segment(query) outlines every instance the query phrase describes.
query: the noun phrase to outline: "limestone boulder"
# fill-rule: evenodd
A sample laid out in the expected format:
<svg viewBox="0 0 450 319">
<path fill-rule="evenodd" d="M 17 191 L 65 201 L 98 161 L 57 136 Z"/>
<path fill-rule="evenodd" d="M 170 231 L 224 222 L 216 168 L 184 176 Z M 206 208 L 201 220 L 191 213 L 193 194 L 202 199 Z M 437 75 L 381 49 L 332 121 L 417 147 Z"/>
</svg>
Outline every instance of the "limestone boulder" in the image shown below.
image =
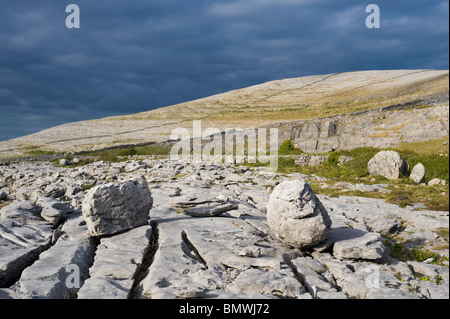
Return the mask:
<svg viewBox="0 0 450 319">
<path fill-rule="evenodd" d="M 82 211 L 88 228 L 92 236 L 102 236 L 115 234 L 147 224 L 149 221 L 149 212 L 153 204 L 153 199 L 144 178 L 135 181 L 131 180 L 126 182 L 110 183 L 94 187 L 87 193 L 82 205 Z"/>
<path fill-rule="evenodd" d="M 1 191 L 0 194 L 0 200 L 6 200 L 8 199 L 8 195 L 5 191 Z"/>
<path fill-rule="evenodd" d="M 331 221 L 325 208 L 316 196 L 308 183 L 298 180 L 282 182 L 274 190 L 271 195 L 267 204 L 267 221 L 273 235 L 287 245 L 298 248 L 305 248 L 314 246 L 326 239 L 328 230 L 331 225 Z"/>
<path fill-rule="evenodd" d="M 375 155 L 368 163 L 368 170 L 371 176 L 383 176 L 390 180 L 394 180 L 399 178 L 400 174 L 407 175 L 409 168 L 407 163 L 397 152 L 393 151 L 382 151 Z"/>
<path fill-rule="evenodd" d="M 434 178 L 436 179 L 432 179 L 428 184 L 428 186 L 446 185 L 446 181 L 444 180 L 440 180 L 442 179 Z"/>
<path fill-rule="evenodd" d="M 73 164 L 69 161 L 71 160 L 65 159 L 60 159 L 59 164 L 63 166 L 67 166 Z"/>
<path fill-rule="evenodd" d="M 420 184 L 424 182 L 425 180 L 425 168 L 423 164 L 419 163 L 418 164 L 414 166 L 413 170 L 411 172 L 410 177 L 415 183 L 416 184 Z"/>
</svg>

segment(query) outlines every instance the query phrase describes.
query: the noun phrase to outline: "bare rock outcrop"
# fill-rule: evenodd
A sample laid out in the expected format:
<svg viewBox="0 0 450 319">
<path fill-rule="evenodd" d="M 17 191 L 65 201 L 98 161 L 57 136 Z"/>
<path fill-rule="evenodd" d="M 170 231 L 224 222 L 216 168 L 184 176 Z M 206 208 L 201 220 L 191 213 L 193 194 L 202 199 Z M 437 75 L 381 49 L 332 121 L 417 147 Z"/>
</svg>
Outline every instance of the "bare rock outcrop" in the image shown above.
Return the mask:
<svg viewBox="0 0 450 319">
<path fill-rule="evenodd" d="M 0 167 L 4 185 L 0 189 L 8 194 L 8 201 L 1 201 L 0 220 L 0 299 L 61 298 L 95 299 L 102 298 L 165 298 L 263 299 L 270 298 L 328 299 L 346 298 L 367 299 L 448 299 L 449 278 L 448 273 L 448 211 L 415 210 L 413 205 L 403 208 L 380 199 L 350 196 L 330 197 L 313 193 L 308 183 L 302 182 L 313 178 L 302 174 L 269 174 L 261 168 L 236 167 L 226 164 L 192 164 L 167 160 L 144 159 L 142 165 L 136 161 L 125 163 L 96 162 L 79 167 L 56 168 L 50 163 L 24 163 Z M 81 186 L 95 182 L 101 192 L 104 211 L 120 210 L 116 215 L 100 215 L 113 231 L 117 225 L 126 226 L 124 212 L 134 206 L 130 202 L 132 196 L 144 195 L 148 203 L 150 191 L 153 199 L 151 210 L 146 205 L 146 221 L 150 218 L 151 223 L 121 232 L 94 238 L 80 209 L 82 203 L 95 193 L 95 187 L 88 190 Z M 23 201 L 21 196 L 52 184 L 57 184 L 68 190 L 61 200 L 46 197 Z M 269 219 L 275 218 L 283 235 L 297 233 L 299 238 L 311 241 L 326 239 L 312 247 L 287 244 L 276 235 Z M 408 250 L 415 248 L 420 252 L 434 252 L 428 260 L 397 260 L 392 247 L 397 244 Z M 195 219 L 182 213 L 178 208 L 199 210 L 211 216 Z M 214 210 L 223 206 L 237 208 L 215 216 Z M 131 172 L 124 170 L 126 166 L 137 168 Z M 275 187 L 271 196 L 268 190 L 268 185 Z M 30 189 L 19 194 L 18 188 Z M 182 205 L 177 208 L 172 207 L 174 202 Z M 113 176 L 118 183 L 109 183 Z"/>
</svg>

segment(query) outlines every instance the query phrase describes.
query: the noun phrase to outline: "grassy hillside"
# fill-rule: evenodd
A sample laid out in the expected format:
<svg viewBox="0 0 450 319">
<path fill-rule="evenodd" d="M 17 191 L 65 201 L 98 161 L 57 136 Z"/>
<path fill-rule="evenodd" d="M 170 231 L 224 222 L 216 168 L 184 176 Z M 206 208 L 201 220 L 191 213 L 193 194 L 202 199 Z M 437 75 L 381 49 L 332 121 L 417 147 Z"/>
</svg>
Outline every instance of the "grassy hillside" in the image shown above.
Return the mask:
<svg viewBox="0 0 450 319">
<path fill-rule="evenodd" d="M 343 73 L 284 80 L 271 82 L 194 101 L 179 104 L 156 110 L 136 114 L 104 119 L 114 121 L 127 121 L 131 120 L 144 121 L 162 120 L 173 121 L 201 119 L 208 123 L 216 123 L 221 126 L 226 125 L 233 127 L 255 127 L 265 125 L 269 123 L 328 117 L 376 109 L 413 100 L 419 97 L 448 91 L 449 81 L 448 72 L 438 72 L 431 74 L 427 71 L 374 71 L 347 73 Z"/>
<path fill-rule="evenodd" d="M 382 107 L 423 99 L 438 94 L 448 94 L 449 72 L 432 70 L 394 70 L 390 71 L 370 71 L 341 73 L 303 77 L 269 82 L 209 97 L 145 112 L 62 125 L 31 135 L 0 143 L 0 157 L 22 155 L 31 149 L 35 151 L 56 152 L 91 151 L 118 145 L 166 141 L 174 128 L 182 127 L 192 129 L 192 120 L 202 120 L 203 127 L 213 127 L 222 130 L 229 128 L 254 128 L 281 122 L 334 116 L 356 112 L 378 109 Z"/>
</svg>

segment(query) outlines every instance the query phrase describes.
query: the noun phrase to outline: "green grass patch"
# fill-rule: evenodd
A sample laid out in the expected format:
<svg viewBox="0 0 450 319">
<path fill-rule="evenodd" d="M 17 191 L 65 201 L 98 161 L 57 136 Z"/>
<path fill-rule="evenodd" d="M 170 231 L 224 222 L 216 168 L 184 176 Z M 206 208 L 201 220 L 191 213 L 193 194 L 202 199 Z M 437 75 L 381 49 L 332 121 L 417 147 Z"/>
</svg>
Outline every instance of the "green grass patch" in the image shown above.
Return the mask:
<svg viewBox="0 0 450 319">
<path fill-rule="evenodd" d="M 280 157 L 279 162 L 278 173 L 284 174 L 296 172 L 309 175 L 314 174 L 326 178 L 331 181 L 354 182 L 369 175 L 367 168 L 368 161 L 383 149 L 369 147 L 363 147 L 350 150 L 340 150 L 335 152 L 320 154 L 323 155 L 329 155 L 328 162 L 312 167 L 305 167 L 296 165 L 294 159 Z M 419 147 L 415 144 L 404 144 L 401 148 L 397 150 L 400 154 L 408 163 L 411 169 L 420 162 L 425 166 L 426 172 L 426 182 L 437 177 L 449 183 L 449 166 L 448 157 L 444 156 L 439 156 L 439 153 L 432 152 L 432 148 L 423 147 L 428 151 L 418 150 L 412 150 L 413 147 Z M 301 150 L 295 149 L 291 141 L 289 140 L 283 142 L 279 149 L 279 155 L 299 155 L 304 153 Z M 374 179 L 376 183 L 384 182 L 382 183 L 412 184 L 412 182 L 408 177 L 403 177 L 396 181 L 389 181 L 383 177 L 378 176 Z M 340 156 L 351 156 L 353 159 L 341 165 L 338 165 Z M 267 166 L 260 163 L 256 163 L 251 166 Z M 431 145 L 435 145 L 436 141 L 430 141 Z"/>
<path fill-rule="evenodd" d="M 304 153 L 302 150 L 295 148 L 291 140 L 286 140 L 280 146 L 278 151 L 279 155 L 300 155 Z"/>
<path fill-rule="evenodd" d="M 137 154 L 137 151 L 133 148 L 128 148 L 130 149 L 125 149 L 118 152 L 117 156 L 132 156 Z"/>
<path fill-rule="evenodd" d="M 335 152 L 320 154 L 329 156 L 328 161 L 322 165 L 311 167 L 302 167 L 295 165 L 295 161 L 284 161 L 279 168 L 279 173 L 286 173 L 294 171 L 309 175 L 313 174 L 324 177 L 333 181 L 354 182 L 359 178 L 365 177 L 369 177 L 367 166 L 368 163 L 381 149 L 370 147 L 363 147 L 350 150 L 339 150 Z M 416 164 L 421 163 L 425 166 L 426 172 L 426 183 L 435 178 L 445 180 L 449 185 L 449 170 L 448 145 L 444 145 L 445 139 L 417 143 L 404 143 L 395 149 L 407 162 L 411 170 Z M 295 149 L 291 141 L 287 140 L 280 145 L 279 155 L 296 155 L 303 154 L 302 150 Z M 338 166 L 339 156 L 352 156 L 353 160 Z M 409 178 L 405 177 L 400 179 L 400 184 L 408 184 L 412 183 Z M 375 177 L 376 182 L 387 182 L 386 178 L 380 177 Z"/>
<path fill-rule="evenodd" d="M 150 156 L 151 155 L 169 155 L 171 150 L 172 146 L 171 144 L 156 144 L 154 145 L 150 145 L 146 146 L 138 147 L 135 148 L 136 152 L 135 156 L 136 155 Z"/>
<path fill-rule="evenodd" d="M 379 149 L 366 147 L 364 148 L 358 148 L 351 151 L 336 151 L 336 152 L 321 154 L 329 156 L 327 162 L 316 166 L 299 166 L 295 164 L 295 160 L 291 159 L 284 159 L 280 158 L 279 163 L 279 173 L 287 173 L 298 172 L 303 174 L 312 175 L 312 174 L 326 178 L 331 181 L 354 182 L 360 178 L 369 176 L 367 169 L 367 165 L 369 161 L 375 154 L 379 152 Z M 341 165 L 338 165 L 340 155 L 341 156 L 350 156 L 354 159 Z"/>
<path fill-rule="evenodd" d="M 448 186 L 437 186 L 429 187 L 431 186 L 413 185 L 405 184 L 400 187 L 388 186 L 391 192 L 386 198 L 388 202 L 404 207 L 412 203 L 420 203 L 426 206 L 428 209 L 438 211 L 449 211 L 449 197 Z"/>
<path fill-rule="evenodd" d="M 380 150 L 373 148 L 359 148 L 352 151 L 341 151 L 323 154 L 321 155 L 329 155 L 328 161 L 320 165 L 312 166 L 300 166 L 295 163 L 295 159 L 283 157 L 283 155 L 298 155 L 304 153 L 300 150 L 292 150 L 290 144 L 284 141 L 282 148 L 280 147 L 277 172 L 281 174 L 300 173 L 308 175 L 315 175 L 327 178 L 329 180 L 333 181 L 354 182 L 360 178 L 369 176 L 367 169 L 367 162 Z M 338 165 L 339 157 L 343 155 L 352 156 L 354 159 L 342 165 Z M 251 164 L 245 164 L 246 166 L 257 167 L 265 167 L 269 165 L 269 163 L 263 164 L 259 162 Z M 386 180 L 384 177 L 376 177 L 377 182 Z"/>
<path fill-rule="evenodd" d="M 435 154 L 431 153 L 430 154 L 426 154 L 419 152 L 407 150 L 397 150 L 398 152 L 407 162 L 409 165 L 411 171 L 414 166 L 421 162 L 424 165 L 426 174 L 425 175 L 425 183 L 428 183 L 431 179 L 438 178 L 444 180 L 449 184 L 449 158 L 444 155 Z"/>
<path fill-rule="evenodd" d="M 434 279 L 430 278 L 430 276 L 426 275 L 428 276 L 419 276 L 416 278 L 422 281 L 428 281 L 436 283 L 437 285 L 441 285 L 443 280 L 442 276 L 438 275 L 436 275 Z"/>
<path fill-rule="evenodd" d="M 155 144 L 153 145 L 143 146 L 123 148 L 90 152 L 82 155 L 88 157 L 93 158 L 97 161 L 114 162 L 119 162 L 127 160 L 125 157 L 137 155 L 140 156 L 148 156 L 167 155 L 170 153 L 171 145 L 167 144 Z M 87 159 L 89 160 L 84 160 L 77 164 L 72 166 L 80 166 L 85 165 L 94 161 L 93 159 Z"/>
<path fill-rule="evenodd" d="M 448 257 L 441 256 L 437 253 L 433 252 L 428 249 L 423 249 L 422 247 L 410 249 L 407 248 L 404 243 L 398 242 L 391 238 L 385 238 L 385 245 L 389 248 L 390 254 L 392 257 L 400 261 L 406 262 L 407 261 L 415 261 L 422 262 L 431 258 L 433 259 L 432 264 L 449 267 L 443 261 L 449 261 Z"/>
<path fill-rule="evenodd" d="M 85 184 L 81 185 L 81 188 L 86 191 L 87 190 L 88 190 L 94 187 L 96 185 L 93 183 L 89 183 L 91 184 Z"/>
<path fill-rule="evenodd" d="M 34 147 L 26 147 L 24 150 L 24 156 L 35 156 L 52 155 L 57 153 L 55 151 L 43 150 L 36 146 L 32 146 Z"/>
<path fill-rule="evenodd" d="M 427 183 L 434 178 L 438 178 L 444 180 L 449 184 L 449 143 L 448 145 L 449 139 L 448 137 L 445 138 L 425 142 L 411 143 L 403 143 L 394 149 L 396 151 L 408 162 L 411 171 L 416 164 L 421 163 L 423 164 L 426 170 L 425 181 Z"/>
<path fill-rule="evenodd" d="M 449 137 L 445 137 L 445 138 L 428 141 L 423 142 L 407 143 L 402 143 L 395 148 L 395 150 L 400 151 L 413 151 L 417 153 L 424 154 L 428 154 L 449 153 Z"/>
<path fill-rule="evenodd" d="M 436 231 L 436 232 L 439 236 L 443 237 L 448 243 L 449 240 L 449 229 L 447 228 L 441 228 Z"/>
<path fill-rule="evenodd" d="M 292 142 L 288 140 L 282 143 L 279 150 L 278 173 L 283 174 L 299 173 L 324 177 L 327 179 L 327 184 L 332 185 L 337 182 L 342 182 L 371 184 L 378 183 L 387 184 L 389 192 L 377 192 L 345 191 L 331 187 L 322 189 L 319 183 L 312 183 L 312 187 L 316 193 L 334 197 L 343 195 L 350 196 L 361 196 L 373 198 L 382 198 L 391 203 L 404 207 L 413 203 L 422 203 L 427 209 L 439 211 L 449 211 L 449 162 L 446 156 L 440 156 L 445 150 L 441 146 L 445 146 L 443 140 L 420 143 L 402 144 L 401 148 L 397 150 L 408 163 L 411 168 L 419 162 L 425 166 L 426 172 L 426 180 L 428 181 L 434 178 L 439 178 L 447 181 L 447 186 L 436 186 L 416 185 L 409 177 L 403 176 L 396 180 L 392 181 L 380 176 L 373 177 L 369 175 L 367 168 L 368 163 L 381 149 L 370 147 L 357 148 L 352 150 L 340 150 L 335 152 L 320 154 L 329 156 L 327 161 L 321 165 L 311 166 L 300 166 L 295 163 L 296 159 L 282 156 L 302 154 L 300 150 L 295 149 Z M 354 159 L 342 164 L 338 165 L 340 156 L 349 156 Z M 244 165 L 252 167 L 270 165 L 258 163 Z M 438 152 L 434 151 L 435 147 Z"/>
</svg>

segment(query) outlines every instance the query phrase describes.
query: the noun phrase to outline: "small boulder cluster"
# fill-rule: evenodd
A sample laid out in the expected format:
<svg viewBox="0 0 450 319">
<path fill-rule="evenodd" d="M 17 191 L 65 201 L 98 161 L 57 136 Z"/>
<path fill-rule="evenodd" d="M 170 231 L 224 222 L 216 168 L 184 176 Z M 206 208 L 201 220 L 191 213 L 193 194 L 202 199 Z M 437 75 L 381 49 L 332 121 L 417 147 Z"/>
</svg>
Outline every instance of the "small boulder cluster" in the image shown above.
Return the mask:
<svg viewBox="0 0 450 319">
<path fill-rule="evenodd" d="M 417 185 L 425 182 L 425 176 L 426 172 L 423 163 L 417 163 L 409 173 L 410 168 L 407 162 L 402 158 L 398 152 L 392 151 L 383 151 L 376 154 L 368 163 L 368 170 L 370 175 L 375 176 L 383 176 L 390 180 L 398 179 L 401 175 L 408 176 Z M 427 184 L 430 186 L 441 185 L 445 185 L 445 181 L 438 179 L 433 179 Z"/>
</svg>

